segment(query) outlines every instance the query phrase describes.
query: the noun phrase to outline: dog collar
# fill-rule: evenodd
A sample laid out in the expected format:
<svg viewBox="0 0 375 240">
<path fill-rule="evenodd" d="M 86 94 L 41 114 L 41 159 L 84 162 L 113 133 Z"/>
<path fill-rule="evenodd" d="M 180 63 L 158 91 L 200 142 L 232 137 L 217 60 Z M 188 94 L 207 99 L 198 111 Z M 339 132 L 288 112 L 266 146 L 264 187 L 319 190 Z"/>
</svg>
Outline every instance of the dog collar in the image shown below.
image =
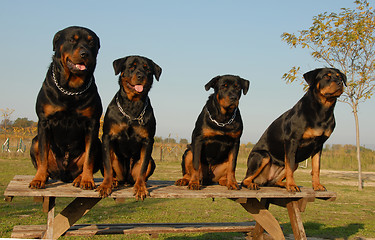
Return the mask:
<svg viewBox="0 0 375 240">
<path fill-rule="evenodd" d="M 211 121 L 215 123 L 217 126 L 221 127 L 225 127 L 227 125 L 231 124 L 234 120 L 236 116 L 237 112 L 237 109 L 239 108 L 236 108 L 233 114 L 233 115 L 229 121 L 225 123 L 221 123 L 212 118 L 212 117 L 207 107 L 205 108 Z"/>
<path fill-rule="evenodd" d="M 71 96 L 75 95 L 74 96 L 82 94 L 88 90 L 92 83 L 93 79 L 93 77 L 91 77 L 89 82 L 85 89 L 81 90 L 83 91 L 77 92 L 71 92 L 66 90 L 58 84 L 57 80 L 55 75 L 54 66 L 52 66 L 52 72 L 53 80 L 57 88 L 63 93 L 67 95 Z"/>
<path fill-rule="evenodd" d="M 139 125 L 144 125 L 144 115 L 147 107 L 149 103 L 149 99 L 147 97 L 146 100 L 145 105 L 142 111 L 137 118 L 133 118 L 124 111 L 119 102 L 118 98 L 118 94 L 116 94 L 116 103 L 119 110 L 123 115 L 131 121 L 138 121 Z"/>
</svg>

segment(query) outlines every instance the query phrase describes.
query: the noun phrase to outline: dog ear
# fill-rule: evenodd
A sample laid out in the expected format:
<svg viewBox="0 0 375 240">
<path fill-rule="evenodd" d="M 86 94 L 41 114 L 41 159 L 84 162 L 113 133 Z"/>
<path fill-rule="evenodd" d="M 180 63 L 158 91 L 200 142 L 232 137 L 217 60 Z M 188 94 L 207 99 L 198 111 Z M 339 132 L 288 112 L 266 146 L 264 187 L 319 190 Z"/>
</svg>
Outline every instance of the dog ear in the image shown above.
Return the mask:
<svg viewBox="0 0 375 240">
<path fill-rule="evenodd" d="M 53 51 L 55 51 L 57 47 L 57 43 L 59 40 L 61 36 L 62 32 L 63 31 L 61 31 L 57 32 L 54 36 L 53 41 Z"/>
<path fill-rule="evenodd" d="M 318 69 L 316 69 L 308 72 L 304 74 L 303 73 L 303 77 L 310 87 L 314 85 L 316 82 L 316 77 L 318 73 L 323 69 L 320 68 Z"/>
<path fill-rule="evenodd" d="M 124 64 L 126 61 L 128 57 L 123 57 L 125 58 L 121 58 L 113 61 L 113 66 L 115 73 L 115 75 L 117 75 L 124 70 Z"/>
<path fill-rule="evenodd" d="M 243 94 L 246 95 L 249 89 L 250 83 L 250 81 L 239 77 L 240 82 L 242 90 L 243 90 Z"/>
<path fill-rule="evenodd" d="M 100 40 L 98 36 L 92 31 L 90 29 L 91 35 L 93 35 L 94 36 L 97 42 L 97 50 L 101 49 L 100 48 Z"/>
<path fill-rule="evenodd" d="M 162 72 L 162 68 L 152 61 L 153 67 L 153 73 L 157 81 L 159 81 L 160 76 Z"/>
<path fill-rule="evenodd" d="M 221 76 L 217 76 L 215 77 L 208 82 L 205 86 L 205 89 L 207 92 L 210 88 L 214 88 L 215 89 L 217 81 L 221 78 Z"/>
<path fill-rule="evenodd" d="M 340 74 L 342 81 L 343 82 L 346 87 L 347 85 L 347 79 L 346 75 L 339 70 L 334 68 L 331 68 L 334 70 L 338 73 Z"/>
</svg>

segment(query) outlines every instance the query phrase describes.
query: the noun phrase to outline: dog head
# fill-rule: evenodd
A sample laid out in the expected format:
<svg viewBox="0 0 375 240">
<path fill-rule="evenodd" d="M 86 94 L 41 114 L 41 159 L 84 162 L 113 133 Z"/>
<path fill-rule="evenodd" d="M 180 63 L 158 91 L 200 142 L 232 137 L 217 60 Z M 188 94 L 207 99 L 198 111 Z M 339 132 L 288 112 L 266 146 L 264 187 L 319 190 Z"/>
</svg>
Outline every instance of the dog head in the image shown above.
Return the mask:
<svg viewBox="0 0 375 240">
<path fill-rule="evenodd" d="M 321 100 L 324 102 L 335 100 L 343 93 L 344 89 L 344 85 L 346 86 L 347 79 L 345 74 L 341 73 L 338 69 L 332 68 L 319 68 L 306 73 L 303 76 L 306 81 L 309 85 L 309 90 L 316 92 Z"/>
<path fill-rule="evenodd" d="M 82 27 L 73 26 L 64 29 L 56 33 L 53 40 L 54 59 L 56 63 L 61 64 L 65 78 L 64 80 L 68 82 L 69 87 L 73 88 L 77 88 L 83 85 L 86 79 L 85 76 L 90 75 L 94 72 L 96 65 L 96 59 L 100 46 L 100 42 L 98 37 L 92 30 Z M 87 79 L 88 82 L 91 79 Z"/>
<path fill-rule="evenodd" d="M 160 67 L 151 60 L 145 57 L 137 56 L 129 56 L 127 57 L 118 59 L 113 62 L 114 72 L 115 70 L 115 75 L 121 74 L 119 78 L 119 82 L 120 86 L 125 92 L 130 100 L 136 101 L 142 98 L 142 96 L 147 95 L 152 86 L 153 80 L 154 75 L 158 82 L 162 71 Z"/>
<path fill-rule="evenodd" d="M 241 90 L 245 96 L 248 91 L 250 83 L 249 81 L 241 78 L 242 77 L 231 75 L 225 75 L 221 76 L 217 76 L 208 82 L 205 86 L 206 91 L 213 87 L 215 96 L 221 108 L 221 112 L 233 112 L 238 106 L 241 95 Z"/>
</svg>

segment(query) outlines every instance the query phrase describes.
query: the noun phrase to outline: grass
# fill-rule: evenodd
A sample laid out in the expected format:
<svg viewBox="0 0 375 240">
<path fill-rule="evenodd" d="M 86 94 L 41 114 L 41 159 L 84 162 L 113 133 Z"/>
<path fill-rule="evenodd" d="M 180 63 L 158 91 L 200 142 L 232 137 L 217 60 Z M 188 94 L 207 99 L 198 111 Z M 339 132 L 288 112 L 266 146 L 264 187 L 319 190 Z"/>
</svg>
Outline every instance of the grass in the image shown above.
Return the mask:
<svg viewBox="0 0 375 240">
<path fill-rule="evenodd" d="M 357 191 L 355 174 L 349 174 L 341 177 L 328 173 L 322 172 L 321 182 L 331 191 L 337 192 L 338 197 L 335 202 L 329 202 L 318 200 L 307 205 L 307 209 L 302 215 L 306 232 L 308 237 L 318 237 L 330 239 L 355 239 L 367 237 L 375 237 L 375 187 L 367 187 L 361 192 Z M 153 199 L 149 198 L 142 202 L 137 202 L 133 199 L 128 199 L 123 203 L 119 204 L 110 199 L 104 199 L 90 212 L 77 222 L 80 224 L 89 223 L 141 223 L 164 222 L 206 222 L 253 221 L 250 215 L 238 204 L 226 199 L 183 199 Z M 46 224 L 46 214 L 41 211 L 42 207 L 40 203 L 34 203 L 31 197 L 15 197 L 11 203 L 0 201 L 0 238 L 10 237 L 13 226 L 17 225 L 40 224 Z M 4 192 L 7 185 L 14 175 L 23 174 L 34 175 L 35 171 L 28 156 L 15 154 L 8 158 L 0 158 L 0 192 Z M 181 176 L 181 172 L 179 160 L 169 161 L 157 162 L 157 168 L 154 174 L 150 179 L 167 180 L 175 180 Z M 159 239 L 244 239 L 244 235 L 240 233 L 199 233 L 195 234 L 160 234 Z M 285 235 L 292 234 L 287 209 L 271 205 L 270 210 L 281 224 Z M 297 184 L 307 187 L 311 187 L 311 177 L 308 170 L 298 169 L 295 174 Z M 56 203 L 56 212 L 60 211 L 73 199 L 69 198 L 57 198 Z M 139 235 L 111 236 L 111 239 L 150 239 L 146 234 Z M 246 164 L 240 160 L 237 169 L 237 180 L 242 180 L 245 174 Z M 95 236 L 90 239 L 108 239 L 104 236 Z M 88 239 L 76 237 L 63 237 L 63 239 Z M 375 182 L 372 177 L 368 182 Z M 96 177 L 102 177 L 98 173 Z"/>
</svg>

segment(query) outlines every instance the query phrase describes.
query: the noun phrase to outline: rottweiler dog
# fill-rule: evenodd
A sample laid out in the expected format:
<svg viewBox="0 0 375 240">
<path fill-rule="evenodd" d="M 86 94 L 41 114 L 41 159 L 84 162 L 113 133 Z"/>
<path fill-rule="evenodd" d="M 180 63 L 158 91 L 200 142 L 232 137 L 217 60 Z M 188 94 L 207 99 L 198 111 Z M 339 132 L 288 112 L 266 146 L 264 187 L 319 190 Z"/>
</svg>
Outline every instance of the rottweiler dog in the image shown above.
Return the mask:
<svg viewBox="0 0 375 240">
<path fill-rule="evenodd" d="M 204 86 L 207 91 L 211 88 L 214 88 L 214 93 L 210 95 L 197 120 L 192 135 L 192 143 L 189 145 L 182 158 L 182 172 L 183 178 L 176 181 L 175 184 L 179 186 L 184 186 L 188 185 L 188 189 L 195 190 L 201 189 L 202 185 L 207 185 L 215 182 L 228 187 L 228 189 L 239 189 L 235 176 L 235 171 L 240 143 L 240 138 L 243 131 L 243 123 L 238 106 L 242 91 L 244 95 L 248 92 L 250 82 L 238 76 L 228 75 L 224 75 L 215 77 Z"/>
<path fill-rule="evenodd" d="M 69 182 L 73 181 L 73 185 L 85 189 L 91 189 L 95 188 L 93 173 L 99 170 L 101 162 L 101 145 L 98 135 L 102 106 L 93 75 L 96 64 L 96 59 L 100 46 L 99 37 L 92 31 L 84 27 L 71 26 L 56 33 L 53 39 L 53 46 L 54 54 L 45 79 L 36 100 L 36 111 L 38 118 L 38 134 L 32 141 L 30 152 L 33 165 L 37 170 L 36 174 L 29 187 L 34 189 L 45 188 L 45 184 L 49 177 L 53 179 Z"/>
<path fill-rule="evenodd" d="M 310 157 L 312 160 L 312 186 L 315 191 L 325 191 L 326 189 L 320 182 L 320 167 L 321 155 L 324 142 L 329 138 L 335 127 L 334 108 L 338 97 L 343 93 L 346 82 L 346 76 L 338 70 L 333 68 L 319 68 L 306 73 L 303 76 L 309 86 L 308 90 L 304 96 L 289 110 L 273 121 L 263 134 L 250 153 L 248 159 L 246 176 L 242 183 L 244 187 L 255 190 L 259 189 L 259 186 L 277 186 L 284 187 L 291 192 L 299 192 L 300 188 L 296 185 L 293 174 L 297 168 L 299 163 Z"/>
<path fill-rule="evenodd" d="M 162 71 L 158 65 L 148 58 L 139 56 L 130 56 L 118 59 L 113 62 L 114 71 L 116 75 L 120 74 L 119 79 L 120 88 L 110 103 L 106 112 L 104 120 L 102 141 L 103 145 L 104 178 L 103 182 L 97 190 L 103 198 L 111 194 L 113 187 L 117 187 L 120 181 L 122 183 L 134 184 L 134 194 L 137 200 L 143 200 L 148 194 L 146 186 L 146 181 L 152 174 L 156 166 L 151 154 L 153 149 L 154 137 L 156 129 L 156 122 L 150 100 L 148 94 L 152 86 L 154 75 L 158 82 Z"/>
</svg>

